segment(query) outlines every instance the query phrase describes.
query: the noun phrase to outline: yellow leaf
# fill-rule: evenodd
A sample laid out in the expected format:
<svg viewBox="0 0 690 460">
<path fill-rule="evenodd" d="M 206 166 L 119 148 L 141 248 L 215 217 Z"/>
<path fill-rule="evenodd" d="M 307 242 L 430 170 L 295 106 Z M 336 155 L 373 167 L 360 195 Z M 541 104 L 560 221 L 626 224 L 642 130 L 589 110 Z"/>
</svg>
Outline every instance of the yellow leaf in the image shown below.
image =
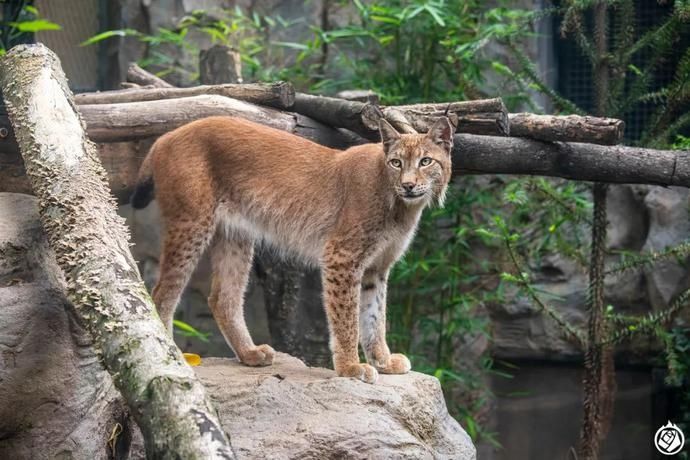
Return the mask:
<svg viewBox="0 0 690 460">
<path fill-rule="evenodd" d="M 183 355 L 185 359 L 190 366 L 197 366 L 201 364 L 201 358 L 198 354 L 190 353 L 183 353 Z"/>
</svg>

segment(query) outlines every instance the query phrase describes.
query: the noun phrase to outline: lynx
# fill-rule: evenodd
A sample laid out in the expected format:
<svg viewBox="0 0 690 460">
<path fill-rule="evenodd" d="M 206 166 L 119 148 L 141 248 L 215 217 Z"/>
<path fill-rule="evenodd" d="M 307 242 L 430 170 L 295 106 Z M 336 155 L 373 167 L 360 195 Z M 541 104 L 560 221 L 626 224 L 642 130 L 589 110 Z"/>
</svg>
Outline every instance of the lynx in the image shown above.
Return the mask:
<svg viewBox="0 0 690 460">
<path fill-rule="evenodd" d="M 321 268 L 324 302 L 328 320 L 333 363 L 337 375 L 353 377 L 374 384 L 379 373 L 399 374 L 410 371 L 410 361 L 403 354 L 391 354 L 386 341 L 386 290 L 389 271 L 411 241 L 423 209 L 434 202 L 442 206 L 451 173 L 451 151 L 454 128 L 446 117 L 439 118 L 427 134 L 400 134 L 384 120 L 380 124 L 381 143 L 356 146 L 343 151 L 328 148 L 291 134 L 234 117 L 212 117 L 189 123 L 159 138 L 142 164 L 132 202 L 134 208 L 144 208 L 156 196 L 165 227 L 159 277 L 152 296 L 164 325 L 172 334 L 173 314 L 182 292 L 203 251 L 210 246 L 213 274 L 209 305 L 223 335 L 241 362 L 250 366 L 265 366 L 273 363 L 274 351 L 269 345 L 254 345 L 244 320 L 243 299 L 252 263 L 254 242 L 264 241 L 281 252 Z M 358 342 L 362 345 L 368 364 L 359 363 Z"/>
</svg>

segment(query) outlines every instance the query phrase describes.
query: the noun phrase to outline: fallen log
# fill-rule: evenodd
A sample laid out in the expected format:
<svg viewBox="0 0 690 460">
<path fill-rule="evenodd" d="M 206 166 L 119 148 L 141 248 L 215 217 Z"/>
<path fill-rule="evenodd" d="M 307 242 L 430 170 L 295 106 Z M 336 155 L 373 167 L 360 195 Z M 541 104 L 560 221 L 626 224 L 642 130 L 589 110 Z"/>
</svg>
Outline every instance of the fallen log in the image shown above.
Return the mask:
<svg viewBox="0 0 690 460">
<path fill-rule="evenodd" d="M 227 97 L 212 95 L 204 95 L 185 98 L 114 104 L 78 105 L 78 109 L 85 121 L 89 138 L 96 142 L 120 142 L 155 137 L 196 119 L 219 115 L 236 116 L 302 136 L 320 143 L 343 147 L 358 142 L 359 138 L 351 133 L 326 126 L 298 114 L 283 112 L 271 108 L 259 106 Z"/>
<path fill-rule="evenodd" d="M 38 199 L 41 221 L 50 246 L 65 277 L 66 293 L 92 337 L 104 364 L 144 434 L 147 458 L 235 458 L 202 386 L 159 320 L 130 252 L 127 232 L 122 220 L 117 214 L 106 180 L 106 174 L 98 159 L 95 146 L 87 138 L 57 57 L 42 44 L 16 46 L 1 60 L 0 83 L 32 187 Z"/>
<path fill-rule="evenodd" d="M 167 87 L 163 88 L 152 87 L 149 89 L 141 88 L 96 92 L 82 93 L 75 96 L 75 102 L 80 105 L 105 104 L 139 102 L 183 98 L 204 95 L 218 95 L 256 104 L 282 109 L 290 109 L 295 102 L 295 93 L 291 84 L 284 82 L 277 82 L 270 84 L 231 84 L 205 85 L 186 88 Z"/>
<path fill-rule="evenodd" d="M 615 145 L 620 143 L 623 138 L 625 123 L 619 119 L 572 115 L 564 116 L 542 115 L 527 113 L 509 114 L 511 136 L 523 137 L 546 141 L 556 141 L 579 142 L 607 145 Z"/>
<path fill-rule="evenodd" d="M 668 186 L 670 185 L 690 187 L 690 151 L 661 150 L 622 146 L 607 146 L 583 143 L 546 142 L 514 137 L 479 136 L 461 134 L 455 136 L 453 152 L 453 166 L 455 174 L 515 174 L 552 176 L 575 180 L 614 183 L 636 183 Z"/>
<path fill-rule="evenodd" d="M 508 117 L 507 109 L 500 98 L 446 103 L 420 104 L 386 107 L 382 108 L 385 118 L 398 117 L 401 113 L 417 132 L 427 132 L 429 128 L 437 118 L 446 114 L 453 114 L 458 117 L 457 133 L 507 136 L 512 134 Z M 389 111 L 394 113 L 389 115 Z"/>
<path fill-rule="evenodd" d="M 520 174 L 562 177 L 574 180 L 690 186 L 690 166 L 687 152 L 577 143 L 544 142 L 521 138 L 462 134 L 455 137 L 454 164 L 456 174 Z M 216 114 L 231 114 L 284 130 L 334 148 L 345 148 L 365 141 L 349 131 L 335 129 L 298 114 L 278 111 L 218 96 L 196 96 L 193 103 L 176 104 L 175 100 L 165 100 L 142 103 L 120 104 L 120 110 L 112 105 L 78 106 L 87 125 L 87 132 L 91 138 L 105 143 L 98 146 L 101 158 L 110 176 L 112 190 L 120 202 L 126 202 L 141 162 L 155 136 L 194 119 Z M 23 172 L 23 164 L 11 139 L 0 140 L 0 191 L 28 193 L 29 187 Z M 220 102 L 208 103 L 206 97 Z"/>
<path fill-rule="evenodd" d="M 439 104 L 425 104 L 401 106 L 380 107 L 362 102 L 297 93 L 295 99 L 295 104 L 292 110 L 329 125 L 348 129 L 367 139 L 378 140 L 378 121 L 382 116 L 402 132 L 426 132 L 436 118 L 445 114 L 447 109 L 450 116 L 457 116 L 459 121 L 457 132 L 490 135 L 509 135 L 508 113 L 500 98 L 493 99 Z"/>
<path fill-rule="evenodd" d="M 329 125 L 347 129 L 354 132 L 363 137 L 373 140 L 378 140 L 378 124 L 382 114 L 378 107 L 373 104 L 328 97 L 317 96 L 301 93 L 295 95 L 294 111 Z"/>
<path fill-rule="evenodd" d="M 135 83 L 141 86 L 150 86 L 164 88 L 166 87 L 171 88 L 174 86 L 164 80 L 144 70 L 135 63 L 130 63 L 126 76 L 127 82 Z"/>
</svg>

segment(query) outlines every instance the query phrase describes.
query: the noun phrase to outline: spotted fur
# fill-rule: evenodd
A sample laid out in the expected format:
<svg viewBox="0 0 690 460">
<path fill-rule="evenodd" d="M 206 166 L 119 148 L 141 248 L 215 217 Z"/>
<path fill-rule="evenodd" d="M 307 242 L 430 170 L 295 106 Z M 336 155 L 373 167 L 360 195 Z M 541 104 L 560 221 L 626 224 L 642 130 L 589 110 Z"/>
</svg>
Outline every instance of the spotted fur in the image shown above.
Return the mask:
<svg viewBox="0 0 690 460">
<path fill-rule="evenodd" d="M 442 117 L 426 135 L 398 134 L 386 121 L 381 122 L 382 143 L 357 146 L 344 151 L 329 149 L 299 137 L 238 118 L 212 117 L 188 124 L 161 137 L 152 148 L 140 171 L 134 207 L 145 207 L 153 197 L 153 183 L 165 229 L 160 276 L 152 294 L 162 320 L 171 332 L 173 315 L 182 292 L 203 251 L 210 246 L 214 276 L 209 304 L 223 336 L 243 363 L 254 366 L 271 365 L 275 351 L 268 345 L 254 345 L 243 316 L 243 298 L 252 262 L 254 242 L 262 240 L 284 253 L 321 268 L 324 300 L 331 337 L 334 367 L 338 375 L 351 376 L 373 384 L 379 373 L 404 373 L 410 370 L 409 360 L 401 354 L 391 354 L 385 340 L 386 288 L 390 267 L 404 252 L 412 238 L 423 208 L 434 202 L 442 204 L 451 172 L 452 125 Z M 359 363 L 358 342 L 362 345 L 368 364 Z"/>
</svg>

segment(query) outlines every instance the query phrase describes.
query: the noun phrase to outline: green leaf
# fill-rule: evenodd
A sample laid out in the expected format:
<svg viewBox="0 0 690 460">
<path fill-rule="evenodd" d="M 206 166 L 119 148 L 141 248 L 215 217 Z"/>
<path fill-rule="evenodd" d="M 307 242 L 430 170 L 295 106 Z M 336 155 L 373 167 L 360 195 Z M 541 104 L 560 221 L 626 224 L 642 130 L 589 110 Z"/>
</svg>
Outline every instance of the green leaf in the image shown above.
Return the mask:
<svg viewBox="0 0 690 460">
<path fill-rule="evenodd" d="M 91 37 L 79 44 L 79 46 L 86 46 L 94 44 L 102 41 L 109 38 L 117 36 L 135 36 L 139 34 L 139 32 L 135 30 L 131 29 L 122 29 L 118 30 L 109 30 L 98 34 Z"/>
<path fill-rule="evenodd" d="M 270 44 L 277 46 L 294 49 L 306 51 L 310 49 L 309 46 L 301 43 L 291 42 L 273 42 Z"/>
<path fill-rule="evenodd" d="M 43 19 L 36 19 L 36 20 L 16 22 L 11 22 L 8 24 L 21 32 L 35 33 L 40 31 L 61 30 L 62 28 L 59 24 Z"/>
<path fill-rule="evenodd" d="M 184 335 L 197 338 L 207 343 L 208 339 L 209 333 L 204 333 L 199 331 L 187 323 L 179 320 L 173 320 L 174 327 L 178 329 Z"/>
</svg>

